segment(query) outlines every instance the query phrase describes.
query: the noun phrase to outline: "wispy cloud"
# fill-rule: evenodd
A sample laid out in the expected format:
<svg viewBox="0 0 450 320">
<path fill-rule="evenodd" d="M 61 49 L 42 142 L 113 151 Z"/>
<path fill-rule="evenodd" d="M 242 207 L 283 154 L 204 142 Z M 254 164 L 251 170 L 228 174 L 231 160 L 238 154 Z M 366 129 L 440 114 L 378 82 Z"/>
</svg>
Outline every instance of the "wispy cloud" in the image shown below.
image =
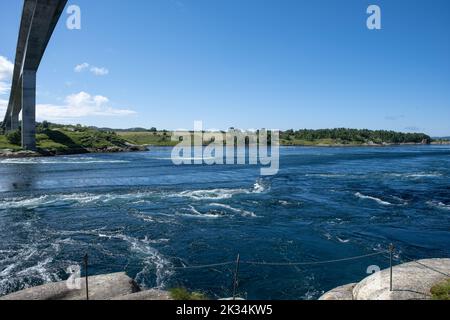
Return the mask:
<svg viewBox="0 0 450 320">
<path fill-rule="evenodd" d="M 74 70 L 76 73 L 80 73 L 85 71 L 88 70 L 93 74 L 97 76 L 104 76 L 109 74 L 109 70 L 107 68 L 103 67 L 91 66 L 89 63 L 85 62 L 75 66 Z"/>
<path fill-rule="evenodd" d="M 109 74 L 109 70 L 103 67 L 99 68 L 100 67 L 93 67 L 90 69 L 91 73 L 92 73 L 97 76 L 104 76 Z"/>
<path fill-rule="evenodd" d="M 2 95 L 6 94 L 10 92 L 10 84 L 9 84 L 5 82 L 0 82 L 0 95 Z"/>
<path fill-rule="evenodd" d="M 0 99 L 0 116 L 4 115 L 6 113 L 8 102 L 7 100 Z M 2 120 L 2 119 L 0 120 L 1 122 Z"/>
<path fill-rule="evenodd" d="M 3 56 L 0 56 L 0 95 L 3 95 L 9 93 L 10 89 L 14 66 L 13 63 Z"/>
<path fill-rule="evenodd" d="M 402 119 L 406 117 L 403 115 L 389 115 L 385 117 L 385 120 L 393 121 L 397 121 Z"/>
<path fill-rule="evenodd" d="M 80 64 L 76 66 L 75 65 L 74 71 L 78 73 L 82 72 L 88 68 L 89 68 L 89 64 L 87 63 L 83 63 L 81 64 Z"/>
<path fill-rule="evenodd" d="M 109 107 L 109 98 L 99 95 L 94 95 L 84 92 L 70 95 L 66 97 L 62 105 L 44 104 L 37 104 L 37 118 L 40 120 L 61 121 L 93 116 L 115 117 L 120 116 L 128 116 L 136 114 L 135 111 L 128 109 L 120 109 Z"/>
<path fill-rule="evenodd" d="M 409 127 L 405 127 L 404 129 L 411 132 L 417 132 L 421 131 L 421 128 L 416 126 L 407 126 Z"/>
<path fill-rule="evenodd" d="M 183 11 L 186 9 L 186 5 L 183 1 L 179 0 L 172 0 L 171 2 L 176 6 L 178 10 Z"/>
</svg>

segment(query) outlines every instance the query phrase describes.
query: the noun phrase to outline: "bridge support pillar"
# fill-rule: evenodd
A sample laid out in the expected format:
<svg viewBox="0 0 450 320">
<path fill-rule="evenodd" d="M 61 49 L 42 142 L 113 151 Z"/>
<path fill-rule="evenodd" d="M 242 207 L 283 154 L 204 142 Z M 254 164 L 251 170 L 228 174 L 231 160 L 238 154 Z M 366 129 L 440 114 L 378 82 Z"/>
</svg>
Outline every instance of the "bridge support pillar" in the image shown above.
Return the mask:
<svg viewBox="0 0 450 320">
<path fill-rule="evenodd" d="M 1 129 L 3 129 L 0 131 L 4 134 L 8 133 L 10 130 L 11 125 L 10 122 L 10 117 L 6 116 L 5 115 L 5 119 L 3 125 Z"/>
<path fill-rule="evenodd" d="M 22 144 L 22 148 L 26 150 L 36 150 L 36 137 L 35 139 L 36 130 L 36 71 L 32 70 L 23 70 L 22 81 Z"/>
<path fill-rule="evenodd" d="M 19 114 L 15 115 L 16 114 L 12 114 L 10 120 L 10 129 L 11 131 L 18 130 L 19 128 Z"/>
<path fill-rule="evenodd" d="M 19 87 L 19 91 L 15 93 L 14 98 L 14 105 L 13 111 L 11 115 L 10 122 L 10 127 L 9 127 L 11 131 L 18 130 L 19 128 L 19 113 L 21 112 L 15 112 L 14 110 L 21 110 L 22 108 L 22 79 L 20 79 Z"/>
</svg>

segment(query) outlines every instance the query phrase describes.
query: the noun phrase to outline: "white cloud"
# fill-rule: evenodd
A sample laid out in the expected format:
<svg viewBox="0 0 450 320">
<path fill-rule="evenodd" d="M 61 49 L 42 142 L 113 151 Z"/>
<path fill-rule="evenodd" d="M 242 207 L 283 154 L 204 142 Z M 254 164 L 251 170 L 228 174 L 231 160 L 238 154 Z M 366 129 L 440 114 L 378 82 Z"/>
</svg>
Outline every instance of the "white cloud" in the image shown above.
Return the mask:
<svg viewBox="0 0 450 320">
<path fill-rule="evenodd" d="M 6 113 L 8 102 L 9 101 L 5 100 L 0 99 L 0 116 L 4 115 Z M 0 121 L 3 121 L 3 119 L 0 119 Z"/>
<path fill-rule="evenodd" d="M 394 121 L 400 120 L 406 117 L 403 115 L 389 115 L 385 117 L 385 120 Z"/>
<path fill-rule="evenodd" d="M 88 68 L 89 68 L 89 64 L 87 63 L 84 63 L 80 64 L 76 66 L 75 65 L 74 71 L 78 73 L 82 72 L 83 71 Z"/>
<path fill-rule="evenodd" d="M 0 56 L 0 95 L 6 94 L 9 93 L 11 85 L 12 78 L 14 67 L 13 63 L 3 56 Z"/>
<path fill-rule="evenodd" d="M 75 66 L 74 70 L 75 72 L 80 73 L 86 70 L 88 70 L 93 74 L 97 76 L 104 76 L 109 74 L 109 70 L 107 68 L 103 67 L 92 66 L 88 63 L 87 64 L 86 62 Z"/>
<path fill-rule="evenodd" d="M 10 89 L 11 89 L 10 84 L 9 84 L 6 82 L 0 81 L 0 95 L 3 95 L 9 93 Z"/>
<path fill-rule="evenodd" d="M 409 132 L 417 132 L 421 131 L 421 128 L 416 126 L 410 126 L 403 128 Z"/>
<path fill-rule="evenodd" d="M 90 69 L 91 73 L 92 73 L 97 76 L 104 76 L 109 74 L 109 70 L 103 67 L 93 67 Z"/>
<path fill-rule="evenodd" d="M 135 111 L 128 109 L 116 109 L 108 106 L 109 98 L 99 95 L 94 96 L 84 92 L 79 93 L 70 95 L 65 98 L 63 105 L 41 104 L 37 104 L 37 118 L 41 120 L 57 121 L 74 119 L 92 116 L 103 116 L 107 117 L 122 116 L 128 116 L 136 114 Z"/>
</svg>

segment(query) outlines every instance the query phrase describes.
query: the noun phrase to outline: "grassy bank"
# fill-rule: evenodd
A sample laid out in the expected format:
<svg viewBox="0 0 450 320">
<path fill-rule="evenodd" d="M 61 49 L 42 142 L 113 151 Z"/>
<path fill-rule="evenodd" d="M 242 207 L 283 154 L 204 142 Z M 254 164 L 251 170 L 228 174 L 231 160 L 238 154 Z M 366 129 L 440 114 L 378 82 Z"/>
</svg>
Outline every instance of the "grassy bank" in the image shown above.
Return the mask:
<svg viewBox="0 0 450 320">
<path fill-rule="evenodd" d="M 450 279 L 447 280 L 432 287 L 431 291 L 434 300 L 450 300 Z"/>
<path fill-rule="evenodd" d="M 199 301 L 204 300 L 208 300 L 207 296 L 205 294 L 198 292 L 191 292 L 184 288 L 174 288 L 169 290 L 170 295 L 173 300 L 182 301 L 193 301 L 197 300 Z"/>
<path fill-rule="evenodd" d="M 114 152 L 143 150 L 145 146 L 175 146 L 177 142 L 171 140 L 172 132 L 164 130 L 138 128 L 125 130 L 117 130 L 106 128 L 86 127 L 79 125 L 61 125 L 45 122 L 37 124 L 37 142 L 38 152 L 43 155 L 52 155 L 103 152 Z M 405 144 L 423 144 L 432 142 L 431 138 L 427 135 L 419 133 L 402 133 L 390 131 L 381 131 L 346 129 L 303 130 L 288 130 L 280 133 L 280 144 L 284 146 L 375 146 Z M 14 152 L 20 151 L 20 132 L 6 135 L 0 135 L 0 150 L 8 150 Z"/>
<path fill-rule="evenodd" d="M 343 129 L 325 129 L 321 130 L 288 130 L 280 133 L 280 144 L 283 146 L 375 146 L 390 145 L 413 144 L 426 144 L 432 142 L 431 137 L 425 134 L 419 133 L 404 133 L 379 130 L 375 131 L 371 130 Z M 171 141 L 171 132 L 152 130 L 154 131 L 138 129 L 140 130 L 122 131 L 117 131 L 118 135 L 137 144 L 143 145 L 164 146 L 174 146 L 177 142 Z M 206 140 L 204 143 L 209 144 Z"/>
<path fill-rule="evenodd" d="M 139 145 L 160 146 L 174 146 L 179 142 L 171 141 L 170 136 L 172 132 L 117 132 L 117 134 L 127 140 Z M 295 139 L 280 139 L 280 144 L 283 146 L 336 146 L 343 145 L 354 146 L 363 145 L 363 143 L 354 141 L 344 141 L 336 139 L 317 139 L 313 140 Z M 204 144 L 207 145 L 209 141 L 205 141 Z"/>
<path fill-rule="evenodd" d="M 16 151 L 20 150 L 22 148 L 18 145 L 10 143 L 5 135 L 0 135 L 0 149 L 8 149 Z"/>
<path fill-rule="evenodd" d="M 38 128 L 36 136 L 37 148 L 37 152 L 42 155 L 53 155 L 76 154 L 102 152 L 136 151 L 142 148 L 133 145 L 133 143 L 111 131 L 101 131 L 96 129 L 84 127 L 50 127 Z M 15 152 L 21 150 L 20 141 L 20 130 L 6 135 L 0 135 L 0 149 L 3 150 L 3 153 L 11 151 Z"/>
<path fill-rule="evenodd" d="M 171 141 L 171 132 L 167 131 L 152 131 L 154 132 L 146 131 L 137 132 L 131 131 L 116 131 L 117 135 L 122 138 L 126 140 L 134 143 L 138 145 L 164 146 L 174 146 L 178 143 Z"/>
</svg>

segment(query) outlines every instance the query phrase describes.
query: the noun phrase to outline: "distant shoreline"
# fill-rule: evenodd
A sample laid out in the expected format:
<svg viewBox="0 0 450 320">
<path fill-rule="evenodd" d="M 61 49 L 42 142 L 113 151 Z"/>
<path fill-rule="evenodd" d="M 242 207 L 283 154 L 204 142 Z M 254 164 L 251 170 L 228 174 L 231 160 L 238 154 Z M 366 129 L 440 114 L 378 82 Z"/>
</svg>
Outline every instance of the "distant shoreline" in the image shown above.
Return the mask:
<svg viewBox="0 0 450 320">
<path fill-rule="evenodd" d="M 0 158 L 53 157 L 51 156 L 132 152 L 146 151 L 148 147 L 173 147 L 180 143 L 172 138 L 172 131 L 164 130 L 138 128 L 125 130 L 119 130 L 104 128 L 64 125 L 43 122 L 36 125 L 36 132 L 37 152 L 21 150 L 21 132 L 17 130 L 0 136 Z M 281 147 L 305 147 L 328 148 L 374 147 L 379 148 L 385 147 L 406 146 L 441 145 L 450 145 L 450 141 L 445 139 L 433 139 L 424 133 L 403 133 L 394 131 L 338 128 L 333 129 L 327 129 L 311 130 L 307 129 L 280 131 L 279 142 Z M 204 145 L 209 145 L 213 140 L 209 141 L 205 140 Z"/>
<path fill-rule="evenodd" d="M 161 145 L 155 144 L 150 145 L 137 145 L 127 148 L 111 148 L 92 150 L 68 150 L 61 152 L 54 153 L 46 151 L 26 151 L 22 150 L 0 149 L 0 159 L 14 159 L 27 158 L 50 157 L 65 156 L 74 155 L 101 154 L 124 153 L 131 153 L 151 151 L 149 148 L 172 148 L 173 146 L 162 144 Z M 428 144 L 416 143 L 390 144 L 336 144 L 298 145 L 280 144 L 280 148 L 388 148 L 386 147 L 423 146 L 450 145 L 450 142 L 439 143 L 433 142 Z"/>
<path fill-rule="evenodd" d="M 51 157 L 75 155 L 100 154 L 126 153 L 144 152 L 148 150 L 147 147 L 141 146 L 136 146 L 132 148 L 117 148 L 93 150 L 68 150 L 64 152 L 59 152 L 55 153 L 46 151 L 34 151 L 16 150 L 6 149 L 0 150 L 0 159 L 28 158 Z"/>
</svg>

